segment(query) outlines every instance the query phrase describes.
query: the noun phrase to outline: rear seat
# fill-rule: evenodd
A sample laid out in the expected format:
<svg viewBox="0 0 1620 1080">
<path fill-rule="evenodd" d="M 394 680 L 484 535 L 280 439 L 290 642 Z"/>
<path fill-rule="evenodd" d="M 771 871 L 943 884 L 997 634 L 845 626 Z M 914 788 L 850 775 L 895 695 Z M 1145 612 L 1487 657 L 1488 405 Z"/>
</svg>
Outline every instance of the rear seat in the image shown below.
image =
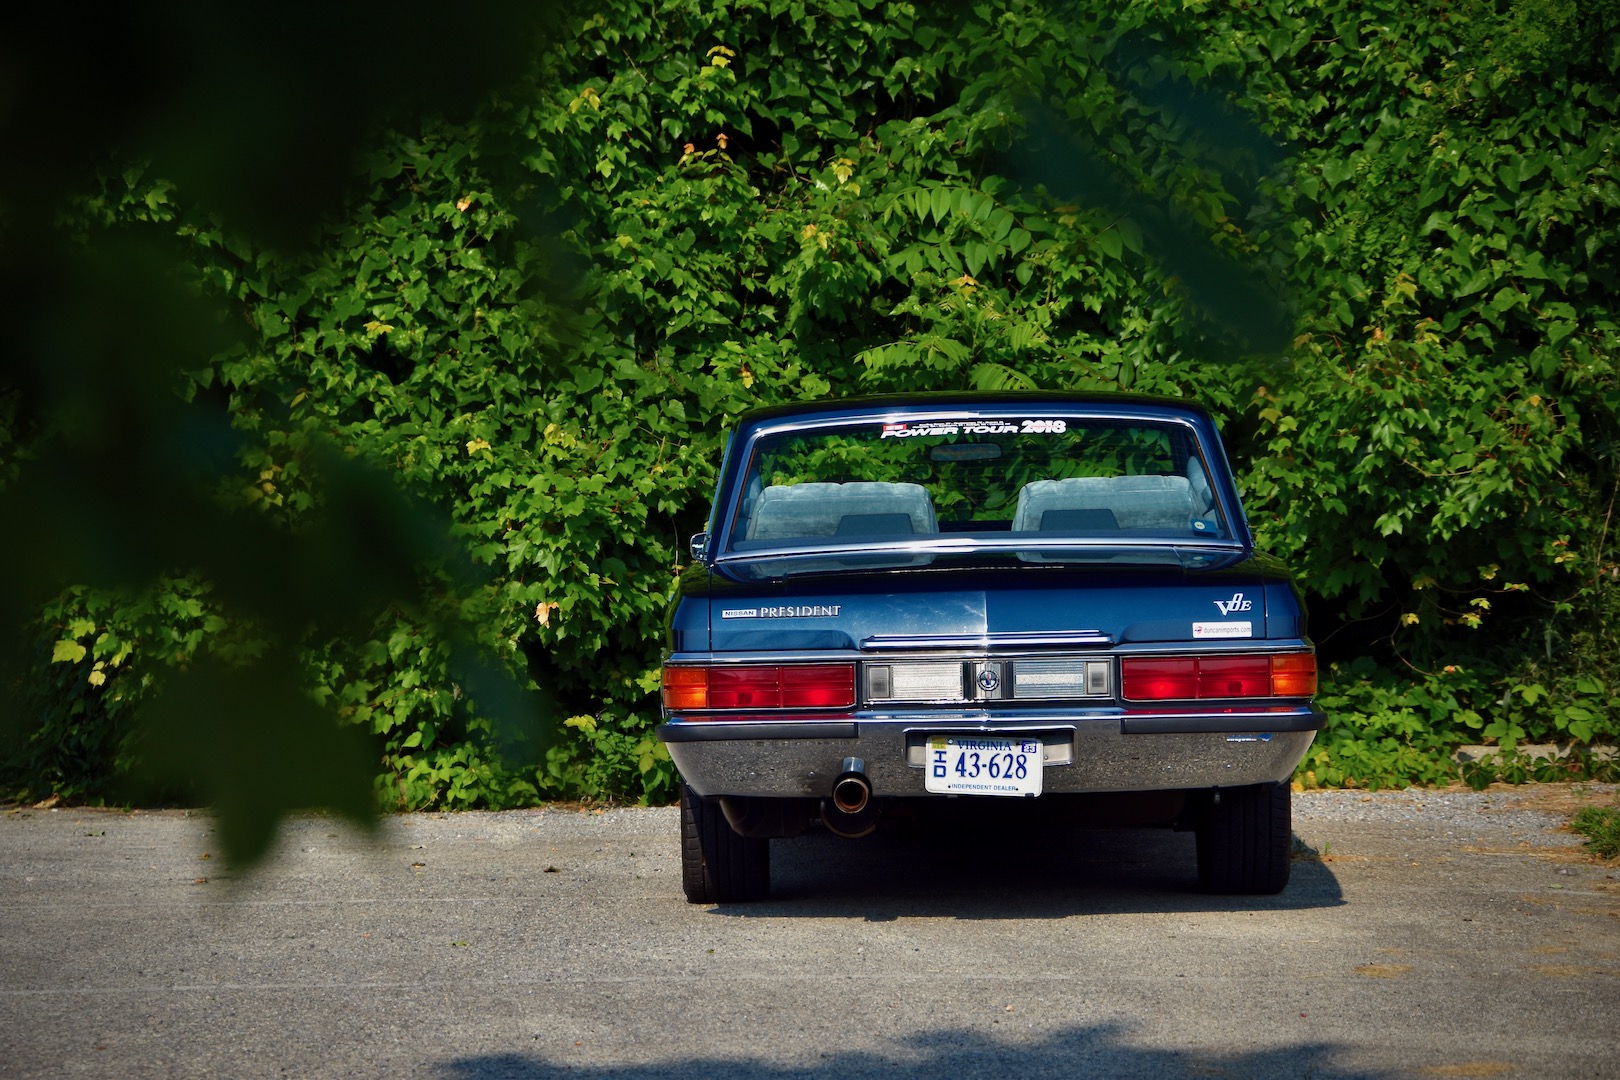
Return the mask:
<svg viewBox="0 0 1620 1080">
<path fill-rule="evenodd" d="M 1060 530 L 1065 531 L 1105 532 L 1111 529 L 1189 529 L 1195 516 L 1193 495 L 1188 478 L 1176 475 L 1140 475 L 1107 477 L 1082 477 L 1031 482 L 1020 490 L 1013 523 L 1014 531 Z"/>
<path fill-rule="evenodd" d="M 761 492 L 747 524 L 746 540 L 778 540 L 813 537 L 891 535 L 898 533 L 937 533 L 938 527 L 934 507 L 926 489 L 915 483 L 865 482 L 834 483 L 816 482 L 768 487 Z"/>
</svg>

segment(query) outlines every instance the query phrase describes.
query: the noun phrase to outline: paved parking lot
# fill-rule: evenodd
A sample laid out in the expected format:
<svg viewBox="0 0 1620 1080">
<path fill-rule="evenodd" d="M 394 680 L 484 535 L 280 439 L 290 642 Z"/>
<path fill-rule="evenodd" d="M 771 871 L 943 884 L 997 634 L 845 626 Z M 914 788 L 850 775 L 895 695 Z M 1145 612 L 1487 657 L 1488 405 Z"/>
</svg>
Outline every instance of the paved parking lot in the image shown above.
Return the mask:
<svg viewBox="0 0 1620 1080">
<path fill-rule="evenodd" d="M 1209 898 L 1195 891 L 1191 836 L 1053 825 L 958 827 L 849 842 L 819 835 L 774 844 L 776 897 L 749 907 L 692 908 L 680 899 L 675 810 L 661 808 L 409 816 L 388 820 L 374 843 L 320 817 L 295 821 L 270 865 L 243 875 L 221 865 L 206 815 L 17 809 L 0 814 L 0 1076 L 691 1077 L 1107 1076 L 1290 1077 L 1620 1077 L 1620 869 L 1587 861 L 1555 811 L 1614 790 L 1546 788 L 1514 793 L 1320 793 L 1297 796 L 1295 881 L 1280 898 Z"/>
</svg>

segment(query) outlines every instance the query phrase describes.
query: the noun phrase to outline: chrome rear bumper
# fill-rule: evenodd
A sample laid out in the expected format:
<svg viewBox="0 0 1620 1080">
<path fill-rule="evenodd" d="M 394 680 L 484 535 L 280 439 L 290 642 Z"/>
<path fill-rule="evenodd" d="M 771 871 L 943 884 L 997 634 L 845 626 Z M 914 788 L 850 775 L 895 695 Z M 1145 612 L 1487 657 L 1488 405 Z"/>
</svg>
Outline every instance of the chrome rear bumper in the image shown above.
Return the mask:
<svg viewBox="0 0 1620 1080">
<path fill-rule="evenodd" d="M 755 716 L 720 720 L 674 716 L 658 729 L 684 779 L 701 795 L 828 797 L 846 758 L 862 758 L 874 796 L 926 796 L 923 746 L 928 735 L 957 734 L 1039 737 L 1045 747 L 1044 791 L 1052 794 L 1230 787 L 1288 780 L 1326 718 L 1314 705 L 1261 710 L 1130 713 L 1112 710 L 1081 716 L 1056 710 L 993 715 L 978 713 L 778 717 Z"/>
</svg>

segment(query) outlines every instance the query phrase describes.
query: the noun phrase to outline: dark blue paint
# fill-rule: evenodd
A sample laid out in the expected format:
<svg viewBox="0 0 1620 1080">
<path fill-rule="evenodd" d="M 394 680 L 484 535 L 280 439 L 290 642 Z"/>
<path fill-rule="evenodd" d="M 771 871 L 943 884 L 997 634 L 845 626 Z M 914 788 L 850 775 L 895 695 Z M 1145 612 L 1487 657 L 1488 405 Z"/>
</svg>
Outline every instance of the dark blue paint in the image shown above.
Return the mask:
<svg viewBox="0 0 1620 1080">
<path fill-rule="evenodd" d="M 756 441 L 769 435 L 827 425 L 961 419 L 1010 419 L 1044 415 L 1118 418 L 1185 425 L 1195 433 L 1211 466 L 1210 482 L 1225 518 L 1234 528 L 1232 552 L 1220 569 L 1190 570 L 1177 566 L 1075 566 L 939 556 L 929 567 L 808 575 L 773 581 L 739 581 L 711 562 L 684 571 L 669 622 L 669 645 L 674 654 L 757 652 L 778 650 L 848 652 L 873 635 L 971 634 L 1071 630 L 1101 630 L 1122 647 L 1194 641 L 1193 623 L 1251 622 L 1252 638 L 1219 639 L 1219 647 L 1240 647 L 1244 641 L 1275 645 L 1304 639 L 1304 611 L 1289 574 L 1279 563 L 1255 551 L 1216 426 L 1205 409 L 1185 402 L 1136 396 L 1084 396 L 1041 394 L 970 395 L 944 394 L 776 407 L 744 416 L 728 442 L 709 523 L 708 559 L 729 547 L 728 531 L 742 493 L 737 490 Z M 837 617 L 722 618 L 726 610 L 808 604 L 839 607 Z M 1215 601 L 1228 601 L 1238 592 L 1252 604 L 1249 611 L 1223 614 Z"/>
</svg>

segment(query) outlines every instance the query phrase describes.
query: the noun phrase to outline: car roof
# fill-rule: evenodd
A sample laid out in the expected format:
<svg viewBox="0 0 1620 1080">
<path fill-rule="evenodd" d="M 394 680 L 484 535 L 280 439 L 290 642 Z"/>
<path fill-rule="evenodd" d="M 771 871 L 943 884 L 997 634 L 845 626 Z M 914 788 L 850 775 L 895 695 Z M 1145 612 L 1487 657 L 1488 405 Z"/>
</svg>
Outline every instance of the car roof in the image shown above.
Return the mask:
<svg viewBox="0 0 1620 1080">
<path fill-rule="evenodd" d="M 788 420 L 819 421 L 933 414 L 1005 416 L 1027 411 L 1060 409 L 1065 411 L 1137 418 L 1209 418 L 1208 410 L 1193 401 L 1140 394 L 1088 392 L 1034 391 L 980 392 L 940 391 L 793 402 L 751 410 L 739 418 L 739 427 L 751 427 Z"/>
</svg>

